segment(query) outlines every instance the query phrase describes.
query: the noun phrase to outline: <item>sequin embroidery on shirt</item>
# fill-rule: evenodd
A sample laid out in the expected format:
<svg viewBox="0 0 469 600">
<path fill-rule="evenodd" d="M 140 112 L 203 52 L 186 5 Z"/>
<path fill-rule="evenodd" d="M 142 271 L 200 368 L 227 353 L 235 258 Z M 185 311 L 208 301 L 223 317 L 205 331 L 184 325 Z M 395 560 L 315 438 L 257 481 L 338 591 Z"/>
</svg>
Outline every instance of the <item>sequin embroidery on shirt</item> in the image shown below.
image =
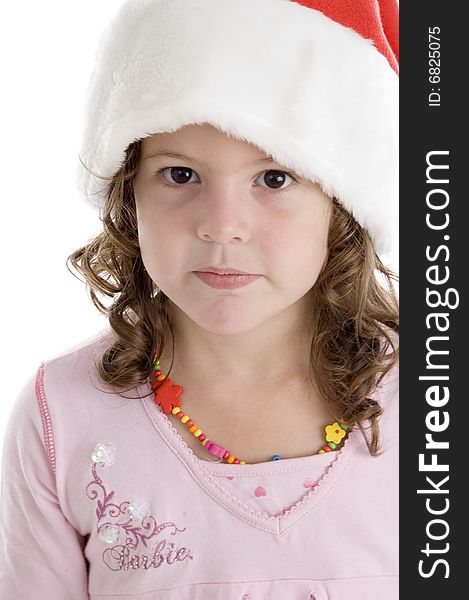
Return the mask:
<svg viewBox="0 0 469 600">
<path fill-rule="evenodd" d="M 97 473 L 98 466 L 102 468 L 112 466 L 116 461 L 116 449 L 112 443 L 98 443 L 91 454 L 93 479 L 86 487 L 87 498 L 97 501 L 96 513 L 98 538 L 104 543 L 110 546 L 103 551 L 102 556 L 103 561 L 109 569 L 116 571 L 142 568 L 146 570 L 150 568 L 157 568 L 165 564 L 170 565 L 188 559 L 193 559 L 190 549 L 184 547 L 176 548 L 175 544 L 165 539 L 152 540 L 167 528 L 173 536 L 180 532 L 184 532 L 186 528 L 180 529 L 172 522 L 158 523 L 151 514 L 149 504 L 140 498 L 135 498 L 130 501 L 125 501 L 118 504 L 111 502 L 115 495 L 115 491 L 107 492 L 102 480 Z M 138 554 L 134 552 L 140 545 L 150 549 L 150 554 Z"/>
</svg>

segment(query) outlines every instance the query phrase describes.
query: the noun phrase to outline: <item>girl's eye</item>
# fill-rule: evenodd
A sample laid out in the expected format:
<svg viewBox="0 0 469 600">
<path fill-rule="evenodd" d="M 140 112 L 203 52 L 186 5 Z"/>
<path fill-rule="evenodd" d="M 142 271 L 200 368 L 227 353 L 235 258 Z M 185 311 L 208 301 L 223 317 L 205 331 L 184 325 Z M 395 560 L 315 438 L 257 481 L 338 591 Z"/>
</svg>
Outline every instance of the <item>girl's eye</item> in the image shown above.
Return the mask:
<svg viewBox="0 0 469 600">
<path fill-rule="evenodd" d="M 189 183 L 194 183 L 193 176 L 195 175 L 199 181 L 198 176 L 193 169 L 185 167 L 178 166 L 160 169 L 156 174 L 157 178 L 162 177 L 164 183 L 171 187 L 177 187 Z M 264 172 L 255 180 L 260 182 L 260 186 L 269 189 L 284 189 L 290 186 L 292 182 L 297 181 L 291 173 L 279 170 L 269 170 Z"/>
<path fill-rule="evenodd" d="M 268 170 L 261 174 L 256 181 L 260 180 L 266 183 L 266 187 L 270 189 L 282 189 L 290 186 L 292 181 L 296 181 L 293 175 L 287 172 L 279 170 Z M 284 186 L 285 182 L 289 184 Z M 292 180 L 288 183 L 288 179 Z M 260 187 L 264 187 L 262 183 Z"/>
<path fill-rule="evenodd" d="M 163 179 L 170 184 L 183 184 L 192 182 L 192 175 L 197 174 L 191 168 L 179 167 L 170 167 L 160 170 L 158 173 L 163 175 Z"/>
</svg>

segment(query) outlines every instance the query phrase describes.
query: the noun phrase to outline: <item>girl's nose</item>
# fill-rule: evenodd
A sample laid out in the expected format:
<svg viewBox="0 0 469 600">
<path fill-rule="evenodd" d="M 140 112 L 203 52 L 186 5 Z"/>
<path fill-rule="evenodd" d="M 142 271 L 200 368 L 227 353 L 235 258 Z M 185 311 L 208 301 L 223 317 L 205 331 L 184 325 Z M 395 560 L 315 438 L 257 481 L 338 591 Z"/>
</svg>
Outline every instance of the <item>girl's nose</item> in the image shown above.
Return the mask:
<svg viewBox="0 0 469 600">
<path fill-rule="evenodd" d="M 197 226 L 197 232 L 200 239 L 225 244 L 234 240 L 238 242 L 246 242 L 249 238 L 252 225 L 252 216 L 248 200 L 235 186 L 219 185 L 210 190 L 206 190 L 200 210 L 200 215 Z"/>
</svg>

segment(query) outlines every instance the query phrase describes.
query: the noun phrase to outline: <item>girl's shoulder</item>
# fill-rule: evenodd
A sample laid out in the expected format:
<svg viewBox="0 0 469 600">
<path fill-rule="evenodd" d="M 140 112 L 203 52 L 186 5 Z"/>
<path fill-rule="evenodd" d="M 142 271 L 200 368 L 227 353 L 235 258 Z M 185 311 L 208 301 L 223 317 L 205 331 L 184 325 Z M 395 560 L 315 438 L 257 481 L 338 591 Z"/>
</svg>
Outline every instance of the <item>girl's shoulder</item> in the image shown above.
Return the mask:
<svg viewBox="0 0 469 600">
<path fill-rule="evenodd" d="M 381 400 L 382 402 L 389 401 L 398 395 L 399 371 L 399 357 L 398 357 L 391 369 L 384 375 L 377 386 L 375 391 Z M 391 347 L 389 340 L 382 336 L 382 347 L 388 355 L 399 350 L 399 334 L 390 328 L 385 326 L 384 329 L 387 335 L 390 339 L 392 343 Z"/>
<path fill-rule="evenodd" d="M 383 408 L 393 403 L 397 402 L 399 394 L 399 359 L 389 371 L 385 374 L 377 385 L 375 391 L 375 397 Z"/>
<path fill-rule="evenodd" d="M 84 432 L 91 432 L 94 423 L 99 423 L 103 405 L 115 399 L 100 390 L 94 366 L 95 358 L 107 343 L 107 334 L 100 333 L 92 337 L 82 341 L 55 355 L 44 360 L 33 368 L 23 383 L 12 405 L 6 429 L 4 444 L 6 455 L 10 457 L 19 447 L 24 457 L 33 462 L 41 460 L 39 455 L 41 448 L 55 475 L 58 454 L 64 462 L 63 448 L 67 447 L 71 449 L 80 444 Z M 42 468 L 48 468 L 43 463 Z"/>
<path fill-rule="evenodd" d="M 51 356 L 44 358 L 38 369 L 38 377 L 43 380 L 44 388 L 50 392 L 60 389 L 67 388 L 70 393 L 75 389 L 81 389 L 90 386 L 96 387 L 98 382 L 96 365 L 105 349 L 109 346 L 112 336 L 109 329 L 105 329 L 90 337 L 82 340 Z M 101 380 L 98 385 L 104 386 Z"/>
<path fill-rule="evenodd" d="M 110 333 L 105 330 L 93 336 L 80 341 L 52 355 L 43 358 L 41 362 L 32 367 L 21 387 L 13 407 L 16 412 L 34 411 L 39 402 L 41 409 L 56 396 L 63 398 L 69 398 L 77 392 L 90 387 L 96 387 L 97 374 L 95 365 L 100 353 L 108 346 L 110 339 Z"/>
<path fill-rule="evenodd" d="M 52 429 L 66 431 L 76 428 L 89 429 L 92 423 L 102 419 L 102 410 L 116 402 L 116 394 L 99 376 L 97 365 L 104 350 L 108 347 L 110 340 L 110 332 L 105 329 L 92 337 L 81 341 L 54 355 L 46 358 L 37 366 L 34 381 L 29 382 L 29 399 L 39 410 L 45 432 Z"/>
<path fill-rule="evenodd" d="M 380 430 L 384 439 L 397 438 L 399 429 L 399 360 L 397 360 L 390 370 L 384 375 L 377 385 L 374 392 L 373 397 L 379 404 L 383 412 L 379 420 Z M 392 330 L 388 329 L 387 332 L 393 343 L 396 350 L 399 348 L 399 335 Z M 393 348 L 388 348 L 387 353 L 391 352 Z"/>
</svg>

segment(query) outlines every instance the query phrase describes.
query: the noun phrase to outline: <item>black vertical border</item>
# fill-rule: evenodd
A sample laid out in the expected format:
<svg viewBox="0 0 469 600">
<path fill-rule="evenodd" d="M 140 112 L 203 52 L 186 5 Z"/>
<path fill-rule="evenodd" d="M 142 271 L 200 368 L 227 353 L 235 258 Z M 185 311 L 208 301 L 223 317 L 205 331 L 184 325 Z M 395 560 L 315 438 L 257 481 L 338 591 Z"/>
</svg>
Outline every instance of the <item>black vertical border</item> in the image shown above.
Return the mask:
<svg viewBox="0 0 469 600">
<path fill-rule="evenodd" d="M 442 1 L 408 2 L 404 0 L 400 4 L 400 289 L 401 315 L 400 428 L 400 596 L 404 599 L 416 596 L 430 600 L 445 597 L 469 597 L 466 572 L 469 512 L 468 492 L 469 470 L 464 455 L 469 456 L 469 392 L 465 376 L 469 371 L 469 356 L 464 343 L 469 331 L 467 305 L 469 198 L 466 181 L 469 168 L 466 141 L 469 131 L 467 116 L 468 102 L 464 91 L 467 86 L 469 60 L 467 22 L 463 14 L 465 3 L 446 3 Z M 438 410 L 443 423 L 445 410 L 450 420 L 446 430 L 433 434 L 434 440 L 449 441 L 449 449 L 426 450 L 427 418 L 432 410 Z M 440 82 L 430 82 L 430 66 L 429 29 L 440 28 Z M 460 300 L 457 308 L 429 307 L 426 299 L 427 289 L 439 289 L 443 297 L 448 288 L 455 289 Z M 448 171 L 439 171 L 438 177 L 450 179 L 448 184 L 430 184 L 426 182 L 427 152 L 448 151 L 448 155 L 439 155 L 432 162 L 449 165 Z M 448 354 L 439 356 L 434 363 L 449 365 L 449 369 L 428 371 L 426 341 L 432 336 L 449 336 L 449 341 L 432 342 L 434 349 L 449 350 Z M 436 408 L 427 403 L 425 390 L 432 385 L 448 386 L 450 396 L 446 405 Z M 431 188 L 447 190 L 450 202 L 445 210 L 435 211 L 427 208 L 427 195 Z M 449 472 L 424 472 L 419 469 L 419 456 L 425 452 L 425 463 L 431 462 L 431 454 L 436 453 L 438 463 L 449 465 Z M 447 313 L 450 325 L 446 332 L 438 332 L 432 319 L 428 329 L 426 319 L 431 312 Z M 437 264 L 442 277 L 449 271 L 449 280 L 444 284 L 429 284 L 426 269 Z M 448 227 L 441 231 L 432 230 L 425 224 L 428 212 L 443 222 L 445 211 L 450 219 Z M 419 489 L 431 489 L 427 476 L 437 485 L 448 475 L 448 481 L 439 487 L 449 493 L 418 494 Z M 419 375 L 449 375 L 449 381 L 434 382 L 419 380 Z M 429 522 L 439 518 L 446 521 L 449 529 L 448 536 L 438 541 L 428 538 L 427 529 L 436 537 L 445 535 L 446 525 Z M 431 87 L 441 94 L 440 106 L 428 106 Z M 427 246 L 431 255 L 442 245 L 448 246 L 449 256 L 443 249 L 432 262 L 426 256 Z M 432 516 L 427 509 L 427 497 L 432 509 L 441 510 L 450 505 L 446 513 Z M 431 576 L 423 577 L 419 572 L 419 563 L 422 559 L 422 571 Z M 456 293 L 450 292 L 449 302 L 455 304 Z M 431 198 L 443 200 L 444 194 L 436 193 Z M 428 542 L 431 551 L 428 555 L 423 552 Z"/>
</svg>

